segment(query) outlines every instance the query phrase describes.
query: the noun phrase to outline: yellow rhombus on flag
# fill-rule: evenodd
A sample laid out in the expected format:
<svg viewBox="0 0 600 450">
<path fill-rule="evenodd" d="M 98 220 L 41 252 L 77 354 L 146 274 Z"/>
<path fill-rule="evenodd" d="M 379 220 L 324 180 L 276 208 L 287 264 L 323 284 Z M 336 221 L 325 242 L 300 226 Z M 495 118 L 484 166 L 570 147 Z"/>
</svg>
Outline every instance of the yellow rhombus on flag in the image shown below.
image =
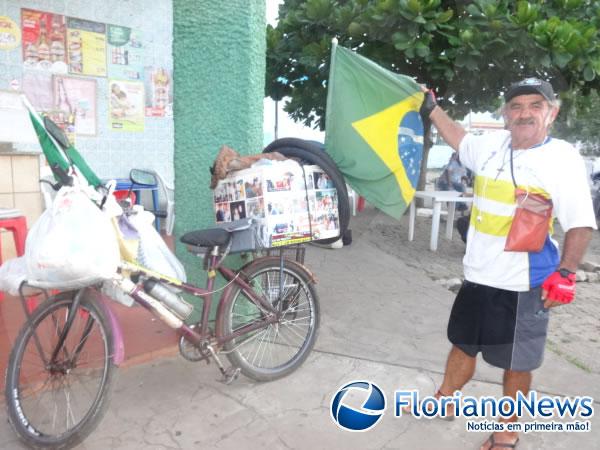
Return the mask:
<svg viewBox="0 0 600 450">
<path fill-rule="evenodd" d="M 372 204 L 393 217 L 400 218 L 413 198 L 419 176 L 423 150 L 423 124 L 418 112 L 423 100 L 423 94 L 418 84 L 408 77 L 396 74 L 379 66 L 373 62 L 342 47 L 333 47 L 329 80 L 326 121 L 326 148 L 349 183 L 359 194 Z"/>
</svg>

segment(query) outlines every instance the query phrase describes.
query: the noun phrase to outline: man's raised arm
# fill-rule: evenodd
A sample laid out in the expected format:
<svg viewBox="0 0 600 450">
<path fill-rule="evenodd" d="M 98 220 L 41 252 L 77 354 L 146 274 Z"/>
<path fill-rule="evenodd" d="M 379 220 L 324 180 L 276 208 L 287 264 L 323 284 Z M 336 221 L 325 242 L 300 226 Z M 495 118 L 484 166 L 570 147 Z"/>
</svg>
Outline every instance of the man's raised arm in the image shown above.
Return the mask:
<svg viewBox="0 0 600 450">
<path fill-rule="evenodd" d="M 460 143 L 466 134 L 466 132 L 460 124 L 451 119 L 443 109 L 438 106 L 432 91 L 427 91 L 425 94 L 425 99 L 421 109 L 421 113 L 428 116 L 443 138 L 446 143 L 456 151 L 459 147 Z"/>
</svg>

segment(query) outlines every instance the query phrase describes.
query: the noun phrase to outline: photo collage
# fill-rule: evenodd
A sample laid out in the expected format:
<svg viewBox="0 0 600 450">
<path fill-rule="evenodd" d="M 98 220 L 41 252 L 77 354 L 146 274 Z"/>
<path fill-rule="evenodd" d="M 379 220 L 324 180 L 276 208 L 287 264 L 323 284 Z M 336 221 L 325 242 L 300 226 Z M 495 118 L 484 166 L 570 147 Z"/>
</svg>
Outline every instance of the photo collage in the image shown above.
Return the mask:
<svg viewBox="0 0 600 450">
<path fill-rule="evenodd" d="M 248 218 L 256 219 L 261 240 L 265 247 L 276 247 L 332 237 L 339 235 L 339 221 L 337 192 L 328 176 L 317 166 L 301 166 L 294 161 L 288 160 L 267 165 L 238 171 L 221 181 L 214 190 L 215 220 L 218 224 Z"/>
</svg>

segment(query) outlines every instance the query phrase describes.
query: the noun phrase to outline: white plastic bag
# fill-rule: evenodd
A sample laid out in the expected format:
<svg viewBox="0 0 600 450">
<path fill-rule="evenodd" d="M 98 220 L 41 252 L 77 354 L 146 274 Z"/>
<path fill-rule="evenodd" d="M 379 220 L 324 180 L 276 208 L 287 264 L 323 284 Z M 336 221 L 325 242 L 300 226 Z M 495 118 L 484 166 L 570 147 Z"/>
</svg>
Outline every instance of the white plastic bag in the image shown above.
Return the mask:
<svg viewBox="0 0 600 450">
<path fill-rule="evenodd" d="M 154 219 L 154 215 L 146 211 L 140 211 L 128 217 L 130 223 L 137 229 L 140 239 L 137 259 L 140 264 L 149 269 L 159 273 L 182 281 L 186 281 L 186 277 L 185 270 L 182 264 L 170 250 L 160 235 L 153 226 Z"/>
<path fill-rule="evenodd" d="M 63 187 L 58 192 L 51 208 L 44 212 L 29 232 L 26 242 L 26 258 L 28 283 L 42 288 L 73 289 L 87 286 L 112 277 L 116 272 L 120 259 L 119 249 L 116 235 L 109 217 L 98 208 L 79 187 Z"/>
<path fill-rule="evenodd" d="M 5 261 L 0 267 L 0 290 L 7 293 L 12 296 L 18 296 L 21 283 L 27 279 L 27 270 L 25 257 L 18 257 Z M 40 292 L 36 289 L 32 289 L 25 286 L 24 291 L 24 295 L 33 295 Z"/>
</svg>

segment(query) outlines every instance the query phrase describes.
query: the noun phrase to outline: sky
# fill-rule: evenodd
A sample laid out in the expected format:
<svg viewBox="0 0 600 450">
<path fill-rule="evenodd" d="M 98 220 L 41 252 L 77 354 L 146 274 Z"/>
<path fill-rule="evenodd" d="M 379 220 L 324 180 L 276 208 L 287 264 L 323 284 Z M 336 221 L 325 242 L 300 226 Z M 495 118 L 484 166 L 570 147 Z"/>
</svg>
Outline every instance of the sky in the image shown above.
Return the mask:
<svg viewBox="0 0 600 450">
<path fill-rule="evenodd" d="M 296 137 L 324 142 L 324 133 L 304 126 L 300 123 L 294 122 L 283 110 L 285 99 L 278 104 L 279 115 L 278 113 L 278 138 L 287 137 Z M 264 140 L 264 144 L 266 145 L 274 140 L 275 110 L 275 102 L 268 97 L 264 99 L 264 118 L 263 122 Z M 275 26 L 277 21 L 278 7 L 282 2 L 281 0 L 266 0 L 266 17 L 269 24 Z"/>
</svg>

